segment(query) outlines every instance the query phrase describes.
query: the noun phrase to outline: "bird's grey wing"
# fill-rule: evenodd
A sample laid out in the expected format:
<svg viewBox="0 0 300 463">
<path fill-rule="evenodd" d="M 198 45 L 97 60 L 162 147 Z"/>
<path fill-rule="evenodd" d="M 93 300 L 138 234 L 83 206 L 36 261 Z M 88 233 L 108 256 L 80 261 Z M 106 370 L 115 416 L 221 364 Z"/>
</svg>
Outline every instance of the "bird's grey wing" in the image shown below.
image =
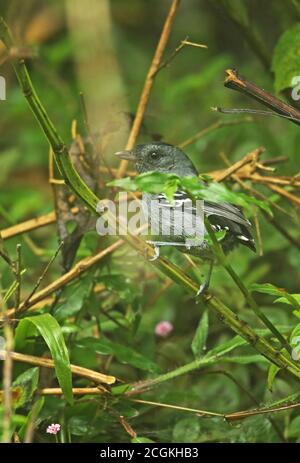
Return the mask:
<svg viewBox="0 0 300 463">
<path fill-rule="evenodd" d="M 247 246 L 254 251 L 256 250 L 254 240 L 251 233 L 251 222 L 245 218 L 241 210 L 236 206 L 229 203 L 216 203 L 209 201 L 204 201 L 204 213 L 209 219 L 210 223 L 220 230 L 224 229 L 235 235 L 235 238 L 242 244 Z"/>
<path fill-rule="evenodd" d="M 242 211 L 236 206 L 229 203 L 217 203 L 205 200 L 203 204 L 204 212 L 205 216 L 207 216 L 214 230 L 225 230 L 236 237 L 237 242 L 246 246 L 255 251 L 255 243 L 251 233 L 251 222 L 244 216 Z M 165 208 L 176 208 L 181 209 L 183 205 L 185 206 L 184 211 L 188 220 L 188 214 L 196 215 L 197 212 L 188 195 L 183 191 L 177 190 L 174 196 L 173 203 L 170 203 L 167 199 L 164 194 L 158 195 L 160 207 Z"/>
<path fill-rule="evenodd" d="M 229 203 L 216 203 L 212 201 L 203 201 L 203 211 L 205 215 L 209 220 L 214 230 L 226 230 L 230 238 L 235 238 L 236 242 L 244 245 L 255 251 L 255 243 L 251 233 L 251 222 L 247 219 L 239 208 Z M 174 196 L 173 202 L 169 202 L 165 195 L 162 193 L 157 196 L 160 208 L 172 208 L 172 210 L 182 210 L 184 204 L 184 212 L 186 220 L 189 220 L 189 215 L 193 216 L 197 216 L 199 212 L 196 208 L 187 194 L 183 191 L 177 190 Z"/>
</svg>

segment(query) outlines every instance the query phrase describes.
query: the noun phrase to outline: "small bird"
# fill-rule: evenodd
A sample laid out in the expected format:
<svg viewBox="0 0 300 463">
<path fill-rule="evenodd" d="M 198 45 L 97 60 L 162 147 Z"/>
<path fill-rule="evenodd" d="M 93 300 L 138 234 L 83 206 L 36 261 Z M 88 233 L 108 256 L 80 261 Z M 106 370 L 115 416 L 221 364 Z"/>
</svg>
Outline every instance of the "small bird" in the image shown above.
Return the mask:
<svg viewBox="0 0 300 463">
<path fill-rule="evenodd" d="M 150 143 L 136 145 L 134 149 L 114 153 L 120 158 L 135 162 L 136 169 L 139 174 L 153 171 L 170 174 L 175 174 L 181 177 L 198 177 L 198 173 L 192 162 L 182 150 L 170 144 L 161 142 L 148 142 Z M 229 203 L 220 203 L 204 200 L 203 207 L 204 214 L 208 219 L 214 231 L 227 231 L 221 242 L 222 248 L 226 254 L 239 244 L 245 245 L 255 252 L 256 251 L 255 242 L 251 234 L 251 222 L 245 218 L 241 210 L 237 207 Z M 147 214 L 151 210 L 149 218 L 151 226 L 160 230 L 159 226 L 162 219 L 159 209 L 168 208 L 174 213 L 170 215 L 172 221 L 170 225 L 174 227 L 178 220 L 187 221 L 193 219 L 202 220 L 202 230 L 206 233 L 202 217 L 196 216 L 196 207 L 192 205 L 186 208 L 182 207 L 184 202 L 191 201 L 185 191 L 177 190 L 174 195 L 173 202 L 169 202 L 164 193 L 153 194 L 143 193 L 143 199 L 147 207 Z M 198 294 L 202 294 L 208 289 L 214 261 L 214 256 L 207 240 L 203 240 L 199 245 L 189 245 L 188 236 L 184 234 L 174 236 L 162 234 L 147 242 L 155 247 L 155 258 L 159 257 L 160 247 L 167 246 L 172 246 L 181 251 L 195 256 L 210 262 L 208 275 L 199 288 Z M 150 204 L 154 199 L 159 208 L 150 209 Z M 181 218 L 180 214 L 185 214 Z"/>
</svg>

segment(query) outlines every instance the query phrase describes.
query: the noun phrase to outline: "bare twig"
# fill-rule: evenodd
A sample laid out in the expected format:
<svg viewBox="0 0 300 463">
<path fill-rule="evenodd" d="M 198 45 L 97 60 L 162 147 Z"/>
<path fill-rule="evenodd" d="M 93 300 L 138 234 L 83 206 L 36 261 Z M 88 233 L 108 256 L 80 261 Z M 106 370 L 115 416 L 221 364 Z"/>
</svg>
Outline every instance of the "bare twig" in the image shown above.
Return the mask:
<svg viewBox="0 0 300 463">
<path fill-rule="evenodd" d="M 264 148 L 260 147 L 256 149 L 249 153 L 240 160 L 235 163 L 229 167 L 223 172 L 218 175 L 213 179 L 218 182 L 219 182 L 223 181 L 230 176 L 235 173 L 247 164 L 252 163 L 250 164 L 255 164 L 258 160 L 260 155 L 264 152 Z"/>
<path fill-rule="evenodd" d="M 173 60 L 184 47 L 189 46 L 190 46 L 207 49 L 207 45 L 191 42 L 187 40 L 187 36 L 186 39 L 182 40 L 180 43 L 167 59 L 159 65 L 155 73 L 155 75 L 162 69 L 170 65 L 170 64 Z"/>
<path fill-rule="evenodd" d="M 56 251 L 46 266 L 40 277 L 38 279 L 34 287 L 29 295 L 22 304 L 26 307 L 30 301 L 40 285 L 47 273 L 54 260 L 55 260 L 58 254 L 64 243 L 63 240 L 59 245 Z"/>
<path fill-rule="evenodd" d="M 268 188 L 277 193 L 283 197 L 287 199 L 294 204 L 299 207 L 300 205 L 300 198 L 282 188 L 276 185 L 267 184 Z"/>
<path fill-rule="evenodd" d="M 71 364 L 70 367 L 72 373 L 79 376 L 90 380 L 96 383 L 103 383 L 109 385 L 115 383 L 116 379 L 114 376 L 109 376 L 86 368 Z M 28 364 L 54 369 L 54 361 L 51 359 L 47 359 L 43 357 L 39 357 L 28 355 L 23 354 L 15 352 L 11 352 L 10 355 L 13 360 Z M 6 360 L 7 356 L 7 347 L 5 351 L 0 351 L 1 355 L 3 355 Z"/>
<path fill-rule="evenodd" d="M 238 125 L 247 122 L 253 122 L 253 119 L 250 117 L 244 117 L 246 118 L 227 121 L 220 120 L 201 130 L 191 137 L 190 137 L 182 142 L 178 145 L 180 148 L 184 148 L 189 145 L 194 143 L 206 135 L 220 128 L 226 127 L 229 126 Z"/>
<path fill-rule="evenodd" d="M 144 116 L 149 99 L 156 72 L 161 62 L 161 59 L 167 44 L 180 0 L 173 0 L 165 22 L 163 28 L 159 41 L 148 72 L 146 78 L 139 102 L 136 113 L 126 146 L 126 149 L 132 149 L 136 141 Z M 122 159 L 117 175 L 118 177 L 122 177 L 126 172 L 128 161 Z"/>
<path fill-rule="evenodd" d="M 94 256 L 85 258 L 80 261 L 68 272 L 63 275 L 46 287 L 37 293 L 28 301 L 26 305 L 22 302 L 19 307 L 18 313 L 26 311 L 28 308 L 33 306 L 47 297 L 70 282 L 77 278 L 91 267 L 97 263 L 102 259 L 117 249 L 123 244 L 123 240 L 118 240 L 111 245 L 106 248 L 95 255 Z M 9 318 L 13 318 L 16 312 L 14 307 L 5 312 L 5 316 Z M 3 321 L 3 317 L 1 317 L 0 321 Z"/>
<path fill-rule="evenodd" d="M 2 230 L 0 232 L 3 239 L 4 240 L 8 239 L 13 237 L 30 231 L 56 222 L 56 216 L 54 211 L 51 212 L 42 216 L 25 221 Z"/>
<path fill-rule="evenodd" d="M 227 75 L 224 85 L 228 88 L 231 88 L 247 95 L 263 104 L 265 106 L 270 108 L 276 112 L 285 116 L 291 117 L 290 121 L 300 126 L 300 112 L 289 104 L 285 103 L 264 90 L 256 85 L 247 80 L 243 77 L 239 75 L 237 71 L 233 69 L 229 69 L 225 71 Z"/>
<path fill-rule="evenodd" d="M 20 303 L 21 289 L 21 244 L 17 244 L 16 248 L 17 254 L 17 259 L 15 268 L 16 274 L 16 280 L 17 286 L 15 294 L 15 308 L 17 312 Z"/>
</svg>

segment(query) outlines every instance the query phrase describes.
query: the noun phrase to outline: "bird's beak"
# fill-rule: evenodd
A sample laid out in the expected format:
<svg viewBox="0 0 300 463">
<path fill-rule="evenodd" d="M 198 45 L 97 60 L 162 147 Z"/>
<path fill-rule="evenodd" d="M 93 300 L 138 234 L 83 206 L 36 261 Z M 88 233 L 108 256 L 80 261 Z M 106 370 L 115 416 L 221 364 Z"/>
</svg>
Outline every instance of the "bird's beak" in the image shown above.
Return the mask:
<svg viewBox="0 0 300 463">
<path fill-rule="evenodd" d="M 134 153 L 130 150 L 123 150 L 125 151 L 120 151 L 115 153 L 115 156 L 117 156 L 122 159 L 130 161 L 135 161 L 136 159 Z"/>
</svg>

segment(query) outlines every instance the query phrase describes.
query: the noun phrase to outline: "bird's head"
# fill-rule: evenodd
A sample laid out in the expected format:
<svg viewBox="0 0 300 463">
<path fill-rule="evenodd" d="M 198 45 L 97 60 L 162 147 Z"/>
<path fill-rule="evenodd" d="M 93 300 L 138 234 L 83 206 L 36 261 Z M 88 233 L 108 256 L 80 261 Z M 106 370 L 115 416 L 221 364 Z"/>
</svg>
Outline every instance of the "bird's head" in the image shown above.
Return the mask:
<svg viewBox="0 0 300 463">
<path fill-rule="evenodd" d="M 120 158 L 135 162 L 138 173 L 153 171 L 165 173 L 173 173 L 182 176 L 193 176 L 198 174 L 193 164 L 183 151 L 176 147 L 170 144 L 159 142 L 150 142 L 148 143 L 136 145 L 132 150 L 125 150 L 114 154 Z"/>
</svg>

